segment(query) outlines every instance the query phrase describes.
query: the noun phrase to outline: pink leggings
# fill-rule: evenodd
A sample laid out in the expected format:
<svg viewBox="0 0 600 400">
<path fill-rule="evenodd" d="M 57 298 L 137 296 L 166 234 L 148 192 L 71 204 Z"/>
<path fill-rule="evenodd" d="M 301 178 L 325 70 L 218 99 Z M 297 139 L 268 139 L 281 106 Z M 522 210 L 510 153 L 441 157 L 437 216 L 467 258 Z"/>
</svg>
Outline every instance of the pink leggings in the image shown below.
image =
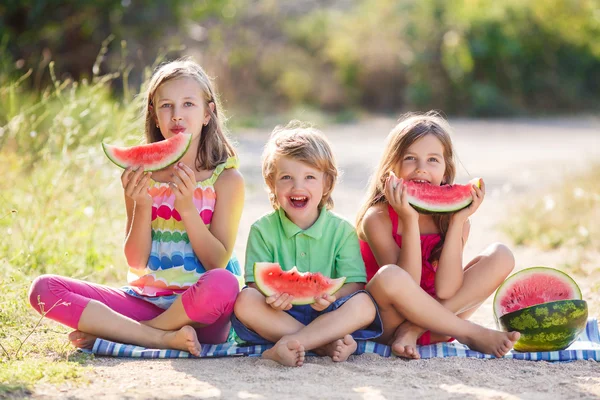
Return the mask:
<svg viewBox="0 0 600 400">
<path fill-rule="evenodd" d="M 113 310 L 136 321 L 145 321 L 150 320 L 161 314 L 164 310 L 144 300 L 130 296 L 118 289 L 55 275 L 42 275 L 33 282 L 29 294 L 30 305 L 41 314 L 39 302 L 44 303 L 44 311 L 48 310 L 57 302 L 68 302 L 69 306 L 57 306 L 47 313 L 47 317 L 77 330 L 82 312 L 90 300 L 95 300 L 104 304 Z M 220 269 L 208 271 L 201 276 L 198 282 L 185 291 L 181 296 L 185 312 L 190 319 L 206 326 L 197 329 L 199 342 L 213 344 L 222 343 L 227 340 L 230 327 L 230 318 L 239 289 L 239 284 L 236 278 L 227 270 Z"/>
</svg>

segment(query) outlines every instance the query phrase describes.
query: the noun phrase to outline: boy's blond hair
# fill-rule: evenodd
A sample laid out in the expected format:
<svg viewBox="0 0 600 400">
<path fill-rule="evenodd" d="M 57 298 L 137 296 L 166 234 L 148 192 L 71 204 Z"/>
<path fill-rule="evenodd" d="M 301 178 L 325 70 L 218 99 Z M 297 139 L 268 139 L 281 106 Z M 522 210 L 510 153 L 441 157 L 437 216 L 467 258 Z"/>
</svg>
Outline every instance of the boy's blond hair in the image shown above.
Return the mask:
<svg viewBox="0 0 600 400">
<path fill-rule="evenodd" d="M 288 157 L 324 172 L 325 186 L 319 208 L 320 209 L 324 206 L 328 209 L 333 209 L 333 200 L 331 196 L 338 176 L 338 171 L 335 160 L 328 141 L 321 131 L 306 123 L 294 120 L 289 122 L 286 126 L 277 126 L 273 131 L 265 147 L 262 157 L 262 173 L 269 190 L 269 198 L 273 208 L 278 209 L 279 205 L 275 192 L 276 161 L 281 157 Z"/>
</svg>

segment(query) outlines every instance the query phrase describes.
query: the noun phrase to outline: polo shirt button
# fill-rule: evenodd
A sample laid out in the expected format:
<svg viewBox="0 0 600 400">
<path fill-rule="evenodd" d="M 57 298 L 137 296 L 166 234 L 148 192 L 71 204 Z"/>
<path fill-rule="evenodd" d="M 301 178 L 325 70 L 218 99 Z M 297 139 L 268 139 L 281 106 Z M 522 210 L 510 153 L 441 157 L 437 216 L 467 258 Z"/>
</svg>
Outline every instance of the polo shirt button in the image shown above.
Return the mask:
<svg viewBox="0 0 600 400">
<path fill-rule="evenodd" d="M 301 252 L 301 256 L 304 257 L 306 256 L 306 253 L 305 252 Z"/>
</svg>

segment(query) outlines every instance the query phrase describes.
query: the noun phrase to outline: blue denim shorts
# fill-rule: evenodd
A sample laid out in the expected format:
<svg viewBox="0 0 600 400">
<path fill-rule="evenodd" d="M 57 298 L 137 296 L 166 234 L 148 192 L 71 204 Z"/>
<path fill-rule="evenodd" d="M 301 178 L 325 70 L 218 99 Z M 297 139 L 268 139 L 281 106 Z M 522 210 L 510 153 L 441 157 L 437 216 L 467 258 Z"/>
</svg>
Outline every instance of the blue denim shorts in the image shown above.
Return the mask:
<svg viewBox="0 0 600 400">
<path fill-rule="evenodd" d="M 294 305 L 290 310 L 284 311 L 304 325 L 307 325 L 321 315 L 335 310 L 342 306 L 347 300 L 360 293 L 365 293 L 371 298 L 376 309 L 376 316 L 373 322 L 367 328 L 355 331 L 350 335 L 356 340 L 370 340 L 379 337 L 383 332 L 383 324 L 376 303 L 368 292 L 364 290 L 360 290 L 337 300 L 324 310 L 319 312 L 315 310 L 309 305 Z M 267 344 L 272 343 L 247 327 L 232 314 L 231 320 L 233 329 L 240 340 L 246 343 L 254 345 Z"/>
</svg>

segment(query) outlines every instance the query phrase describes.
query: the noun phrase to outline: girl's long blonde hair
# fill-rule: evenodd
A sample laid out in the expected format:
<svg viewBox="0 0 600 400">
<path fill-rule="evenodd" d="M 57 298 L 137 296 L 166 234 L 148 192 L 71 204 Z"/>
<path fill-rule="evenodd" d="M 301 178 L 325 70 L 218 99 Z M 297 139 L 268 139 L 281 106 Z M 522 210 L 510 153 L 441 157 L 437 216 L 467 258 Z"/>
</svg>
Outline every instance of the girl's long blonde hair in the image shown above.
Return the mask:
<svg viewBox="0 0 600 400">
<path fill-rule="evenodd" d="M 384 153 L 376 170 L 369 180 L 368 188 L 364 203 L 358 212 L 356 224 L 358 233 L 364 235 L 362 225 L 365 215 L 370 208 L 378 204 L 387 204 L 384 192 L 385 181 L 390 171 L 396 171 L 409 147 L 418 140 L 429 134 L 433 135 L 441 141 L 444 150 L 445 170 L 442 184 L 452 184 L 455 178 L 456 170 L 454 159 L 453 145 L 450 137 L 451 129 L 446 120 L 437 112 L 431 111 L 424 114 L 409 113 L 402 116 L 396 126 L 392 129 L 387 138 Z M 450 219 L 449 215 L 441 214 L 434 214 L 433 218 L 440 232 L 441 240 L 437 246 L 433 249 L 430 261 L 439 259 Z"/>
<path fill-rule="evenodd" d="M 158 67 L 151 77 L 146 94 L 145 125 L 145 135 L 148 143 L 160 141 L 165 139 L 160 130 L 156 125 L 156 112 L 154 108 L 154 98 L 157 90 L 162 84 L 171 80 L 184 77 L 191 78 L 197 81 L 203 89 L 202 94 L 204 102 L 204 107 L 211 117 L 207 125 L 202 127 L 195 165 L 196 169 L 211 170 L 231 157 L 237 155 L 226 134 L 222 118 L 221 106 L 211 80 L 200 65 L 190 59 L 185 58 L 169 62 Z M 210 103 L 214 103 L 214 110 L 211 110 Z"/>
</svg>

